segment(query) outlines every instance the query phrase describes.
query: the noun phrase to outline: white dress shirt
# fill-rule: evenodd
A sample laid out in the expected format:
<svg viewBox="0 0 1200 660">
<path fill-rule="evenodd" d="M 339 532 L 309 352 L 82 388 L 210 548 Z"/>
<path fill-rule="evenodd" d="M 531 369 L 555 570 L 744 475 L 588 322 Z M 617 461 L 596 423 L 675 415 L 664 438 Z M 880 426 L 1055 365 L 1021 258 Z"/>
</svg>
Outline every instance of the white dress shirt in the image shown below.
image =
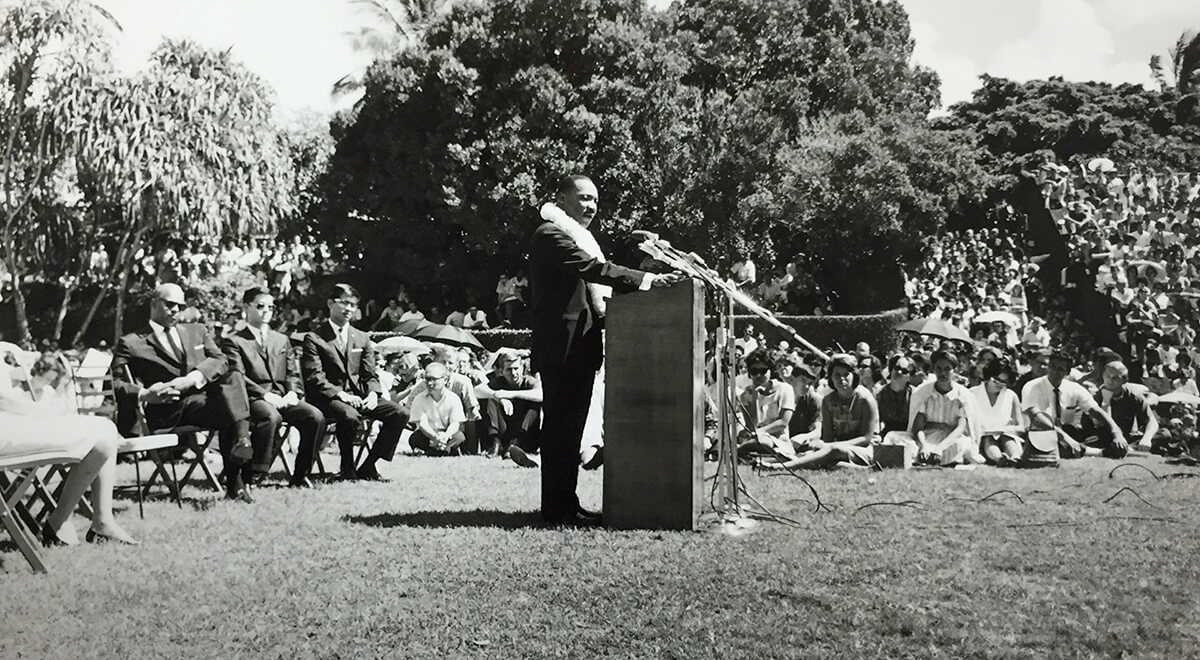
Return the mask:
<svg viewBox="0 0 1200 660">
<path fill-rule="evenodd" d="M 151 320 L 150 326 L 153 333 L 162 346 L 173 352 L 175 345 L 186 354 L 186 348 L 183 343 L 177 328 L 173 326 L 169 329 Z M 195 389 L 203 389 L 207 382 L 206 377 L 198 370 L 193 370 L 187 374 L 187 377 L 193 381 Z M 178 358 L 184 359 L 183 354 Z"/>
</svg>

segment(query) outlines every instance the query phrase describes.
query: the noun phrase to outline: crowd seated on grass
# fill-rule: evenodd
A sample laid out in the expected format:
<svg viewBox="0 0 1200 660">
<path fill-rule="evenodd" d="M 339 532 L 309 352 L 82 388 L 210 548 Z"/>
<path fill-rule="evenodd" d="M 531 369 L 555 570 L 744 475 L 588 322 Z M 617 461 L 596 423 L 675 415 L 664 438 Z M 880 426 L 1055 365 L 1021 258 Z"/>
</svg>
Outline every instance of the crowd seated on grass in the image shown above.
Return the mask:
<svg viewBox="0 0 1200 660">
<path fill-rule="evenodd" d="M 895 446 L 908 453 L 915 464 L 945 466 L 988 464 L 1003 467 L 1026 465 L 1031 431 L 1053 433 L 1056 456 L 1066 459 L 1088 456 L 1125 457 L 1131 450 L 1173 456 L 1189 455 L 1197 441 L 1195 406 L 1185 402 L 1199 399 L 1158 396 L 1130 378 L 1130 370 L 1114 349 L 1097 349 L 1092 363 L 1075 365 L 1072 354 L 1057 347 L 976 347 L 946 340 L 919 338 L 887 355 L 835 353 L 820 372 L 794 350 L 763 346 L 741 361 L 748 375 L 739 387 L 738 409 L 744 431 L 739 439 L 740 454 L 769 469 L 823 468 L 838 465 L 875 466 L 877 446 Z M 879 382 L 871 386 L 864 383 L 863 359 L 884 364 Z M 787 420 L 787 441 L 776 431 Z M 1186 381 L 1184 391 L 1195 386 L 1194 380 Z"/>
</svg>

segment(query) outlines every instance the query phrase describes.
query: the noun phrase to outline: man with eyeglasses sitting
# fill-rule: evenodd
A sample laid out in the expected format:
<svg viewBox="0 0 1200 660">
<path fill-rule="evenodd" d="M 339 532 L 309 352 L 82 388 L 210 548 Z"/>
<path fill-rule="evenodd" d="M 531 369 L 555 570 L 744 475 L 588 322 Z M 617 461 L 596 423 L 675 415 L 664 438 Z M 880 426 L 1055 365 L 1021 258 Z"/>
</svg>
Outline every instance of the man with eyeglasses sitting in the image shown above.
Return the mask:
<svg viewBox="0 0 1200 660">
<path fill-rule="evenodd" d="M 739 439 L 739 455 L 774 452 L 789 458 L 796 456 L 790 439 L 789 425 L 796 408 L 794 390 L 790 385 L 772 378 L 772 358 L 764 348 L 750 352 L 746 359 L 747 370 L 752 383 L 738 397 L 738 403 L 743 415 L 747 430 L 743 432 L 743 438 Z"/>
<path fill-rule="evenodd" d="M 345 480 L 363 479 L 382 480 L 375 465 L 379 459 L 391 461 L 407 419 L 397 405 L 381 397 L 382 389 L 377 375 L 375 350 L 366 334 L 350 325 L 350 321 L 357 316 L 359 297 L 356 290 L 348 284 L 338 283 L 332 287 L 327 298 L 329 318 L 306 335 L 303 345 L 301 367 L 307 399 L 334 423 L 341 456 L 341 477 Z M 380 421 L 382 426 L 371 449 L 362 465 L 355 469 L 354 443 L 364 418 Z M 311 466 L 312 456 L 297 456 L 296 473 L 306 475 Z"/>
<path fill-rule="evenodd" d="M 417 426 L 409 440 L 411 446 L 429 455 L 451 455 L 466 441 L 463 429 L 466 419 L 461 399 L 447 387 L 450 373 L 445 365 L 439 362 L 432 362 L 425 369 L 423 379 L 427 389 L 414 396 L 409 416 Z"/>
<path fill-rule="evenodd" d="M 276 433 L 285 420 L 300 433 L 298 460 L 306 466 L 306 470 L 294 469 L 291 485 L 295 487 L 312 487 L 307 478 L 307 471 L 325 428 L 325 416 L 315 407 L 301 400 L 302 389 L 297 362 L 288 337 L 270 328 L 275 308 L 273 295 L 260 287 L 252 287 L 243 294 L 244 327 L 224 339 L 223 346 L 231 371 L 243 374 L 249 402 L 252 443 L 254 450 L 249 479 L 255 484 L 267 474 L 282 441 Z"/>
<path fill-rule="evenodd" d="M 242 373 L 229 371 L 226 357 L 203 325 L 178 323 L 178 316 L 185 306 L 184 292 L 177 284 L 161 284 L 156 289 L 151 305 L 149 327 L 124 336 L 117 342 L 111 367 L 118 408 L 117 427 L 127 437 L 135 434 L 138 405 L 144 405 L 146 422 L 152 431 L 189 425 L 218 430 L 228 498 L 253 503 L 244 481 L 253 452 L 250 437 L 249 405 Z"/>
</svg>

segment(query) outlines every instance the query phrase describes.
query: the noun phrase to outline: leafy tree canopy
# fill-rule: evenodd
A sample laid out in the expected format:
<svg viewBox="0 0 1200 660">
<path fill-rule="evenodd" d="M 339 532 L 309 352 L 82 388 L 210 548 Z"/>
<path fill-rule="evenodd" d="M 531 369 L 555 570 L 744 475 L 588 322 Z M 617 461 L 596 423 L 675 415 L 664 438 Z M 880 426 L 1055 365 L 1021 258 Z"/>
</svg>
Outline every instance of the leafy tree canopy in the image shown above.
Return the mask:
<svg viewBox="0 0 1200 660">
<path fill-rule="evenodd" d="M 723 267 L 744 251 L 766 266 L 789 260 L 797 251 L 826 248 L 853 233 L 855 246 L 871 245 L 871 261 L 902 258 L 908 242 L 877 240 L 877 223 L 887 224 L 884 236 L 914 236 L 913 225 L 938 227 L 977 170 L 963 148 L 927 129 L 923 118 L 936 103 L 937 77 L 911 63 L 912 42 L 906 16 L 898 2 L 810 0 L 695 0 L 655 14 L 638 0 L 501 0 L 461 3 L 428 26 L 421 41 L 375 63 L 365 75 L 363 100 L 336 132 L 337 147 L 318 191 L 318 230 L 357 264 L 366 290 L 381 296 L 406 283 L 424 304 L 460 304 L 470 295 L 485 303 L 499 273 L 518 266 L 540 202 L 550 198 L 549 184 L 566 171 L 591 173 L 602 189 L 600 231 L 620 240 L 633 227 L 659 231 Z M 907 196 L 880 206 L 834 199 L 835 178 L 852 178 L 868 169 L 873 175 L 855 182 L 866 198 L 882 203 L 890 190 Z M 838 135 L 860 145 L 861 158 L 842 153 L 849 145 L 818 149 Z"/>
</svg>

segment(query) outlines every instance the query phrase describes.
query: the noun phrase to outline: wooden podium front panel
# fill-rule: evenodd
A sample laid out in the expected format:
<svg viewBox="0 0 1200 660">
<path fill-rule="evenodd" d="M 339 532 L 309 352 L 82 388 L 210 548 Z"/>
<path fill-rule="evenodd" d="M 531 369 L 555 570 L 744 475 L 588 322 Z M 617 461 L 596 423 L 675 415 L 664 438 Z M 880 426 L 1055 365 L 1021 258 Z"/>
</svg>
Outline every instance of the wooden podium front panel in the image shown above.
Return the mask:
<svg viewBox="0 0 1200 660">
<path fill-rule="evenodd" d="M 703 297 L 701 284 L 690 280 L 673 286 L 615 296 L 607 306 L 604 417 L 604 477 L 603 514 L 606 525 L 618 529 L 696 530 L 703 500 Z"/>
</svg>

